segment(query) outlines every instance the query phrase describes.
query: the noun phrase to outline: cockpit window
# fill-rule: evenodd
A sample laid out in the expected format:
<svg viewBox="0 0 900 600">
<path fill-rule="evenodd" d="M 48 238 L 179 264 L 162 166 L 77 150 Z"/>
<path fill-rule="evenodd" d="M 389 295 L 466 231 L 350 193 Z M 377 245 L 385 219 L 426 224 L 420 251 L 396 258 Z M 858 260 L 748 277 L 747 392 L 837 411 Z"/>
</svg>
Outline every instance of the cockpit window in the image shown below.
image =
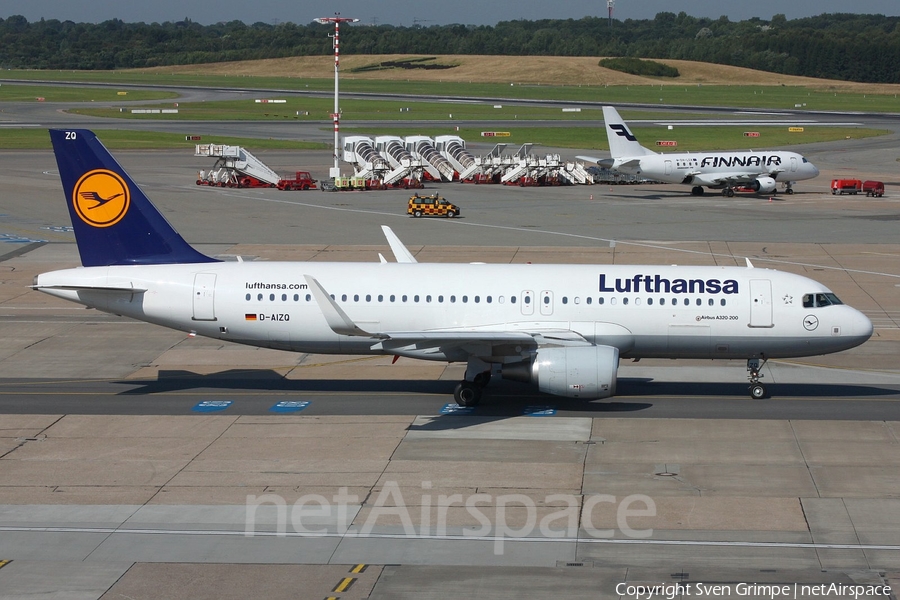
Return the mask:
<svg viewBox="0 0 900 600">
<path fill-rule="evenodd" d="M 803 164 L 804 163 L 808 163 L 809 162 L 804 156 L 802 159 Z"/>
<path fill-rule="evenodd" d="M 817 293 L 815 294 L 805 294 L 803 297 L 803 307 L 805 308 L 822 307 L 834 305 L 842 305 L 843 303 L 834 293 Z"/>
</svg>

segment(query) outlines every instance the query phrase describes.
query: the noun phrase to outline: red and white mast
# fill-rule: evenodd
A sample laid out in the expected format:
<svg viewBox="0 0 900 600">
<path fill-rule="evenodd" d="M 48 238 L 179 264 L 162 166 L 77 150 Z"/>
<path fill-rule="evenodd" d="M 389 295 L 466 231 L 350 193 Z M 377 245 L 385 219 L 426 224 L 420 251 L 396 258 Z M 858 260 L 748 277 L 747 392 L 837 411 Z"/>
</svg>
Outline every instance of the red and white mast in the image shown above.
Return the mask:
<svg viewBox="0 0 900 600">
<path fill-rule="evenodd" d="M 335 29 L 333 37 L 333 43 L 335 60 L 334 67 L 334 109 L 332 116 L 334 127 L 334 165 L 329 172 L 329 176 L 332 178 L 340 177 L 340 171 L 339 158 L 340 154 L 339 129 L 340 116 L 339 99 L 339 58 L 340 54 L 339 35 L 339 29 L 342 22 L 350 23 L 359 21 L 359 19 L 342 17 L 337 12 L 334 17 L 317 18 L 315 21 L 322 24 L 334 23 Z"/>
</svg>

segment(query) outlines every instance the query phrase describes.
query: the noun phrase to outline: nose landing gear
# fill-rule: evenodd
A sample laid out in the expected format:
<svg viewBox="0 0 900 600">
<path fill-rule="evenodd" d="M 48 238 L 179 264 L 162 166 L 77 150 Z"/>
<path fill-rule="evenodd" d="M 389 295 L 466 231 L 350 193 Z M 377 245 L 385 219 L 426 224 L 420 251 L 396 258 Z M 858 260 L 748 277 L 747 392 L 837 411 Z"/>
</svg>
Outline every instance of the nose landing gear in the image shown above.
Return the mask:
<svg viewBox="0 0 900 600">
<path fill-rule="evenodd" d="M 748 377 L 750 382 L 749 391 L 751 398 L 756 399 L 762 399 L 767 397 L 768 395 L 766 386 L 759 381 L 764 375 L 760 374 L 760 370 L 765 366 L 767 359 L 763 356 L 762 364 L 758 358 L 752 358 L 747 360 L 747 369 L 749 373 Z"/>
</svg>

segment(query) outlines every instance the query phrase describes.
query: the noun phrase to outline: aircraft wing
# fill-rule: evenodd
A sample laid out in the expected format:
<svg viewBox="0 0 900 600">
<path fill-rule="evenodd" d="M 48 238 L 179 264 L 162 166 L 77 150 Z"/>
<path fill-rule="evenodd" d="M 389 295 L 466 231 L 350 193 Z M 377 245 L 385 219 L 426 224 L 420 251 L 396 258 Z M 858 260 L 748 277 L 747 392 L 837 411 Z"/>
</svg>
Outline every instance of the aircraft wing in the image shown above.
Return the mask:
<svg viewBox="0 0 900 600">
<path fill-rule="evenodd" d="M 735 172 L 719 173 L 707 175 L 701 178 L 710 184 L 715 185 L 749 183 L 760 177 L 767 177 L 771 175 L 768 171 L 733 171 Z M 698 173 L 693 173 L 693 175 L 698 176 Z"/>
<path fill-rule="evenodd" d="M 447 360 L 464 362 L 473 356 L 489 362 L 501 362 L 522 360 L 539 347 L 580 346 L 593 345 L 577 333 L 570 330 L 558 329 L 538 329 L 534 331 L 487 331 L 471 330 L 404 332 L 387 332 L 383 334 L 386 339 L 379 340 L 372 346 L 372 350 L 381 350 L 394 354 L 422 358 L 426 358 L 430 355 L 438 355 Z"/>
<path fill-rule="evenodd" d="M 486 329 L 446 330 L 435 330 L 396 332 L 389 331 L 369 332 L 358 326 L 341 308 L 314 277 L 305 274 L 306 280 L 330 328 L 339 335 L 370 338 L 373 342 L 372 349 L 402 355 L 425 357 L 431 354 L 444 356 L 451 360 L 464 360 L 472 356 L 487 359 L 501 357 L 522 357 L 539 347 L 550 346 L 592 345 L 584 337 L 574 331 L 535 324 L 534 330 L 522 329 L 515 331 L 505 330 L 494 327 Z"/>
</svg>

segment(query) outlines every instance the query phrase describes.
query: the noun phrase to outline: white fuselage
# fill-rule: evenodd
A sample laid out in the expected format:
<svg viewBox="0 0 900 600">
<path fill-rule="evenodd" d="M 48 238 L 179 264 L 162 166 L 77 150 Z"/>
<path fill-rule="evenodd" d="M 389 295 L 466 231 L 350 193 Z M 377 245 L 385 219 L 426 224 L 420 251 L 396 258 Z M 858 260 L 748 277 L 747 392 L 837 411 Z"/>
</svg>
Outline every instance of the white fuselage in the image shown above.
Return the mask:
<svg viewBox="0 0 900 600">
<path fill-rule="evenodd" d="M 615 158 L 612 169 L 668 183 L 680 183 L 713 187 L 722 186 L 727 182 L 736 183 L 749 182 L 762 177 L 770 177 L 778 182 L 791 182 L 812 179 L 819 174 L 819 170 L 799 153 L 785 151 L 742 151 L 730 152 L 651 154 L 640 156 Z"/>
<path fill-rule="evenodd" d="M 36 289 L 91 307 L 176 329 L 239 343 L 304 352 L 352 354 L 395 354 L 433 360 L 466 360 L 467 354 L 455 349 L 396 347 L 387 350 L 370 337 L 337 335 L 328 324 L 304 276 L 315 278 L 353 322 L 366 332 L 524 332 L 540 337 L 541 332 L 570 331 L 592 344 L 615 346 L 622 357 L 769 358 L 824 354 L 857 346 L 871 335 L 872 323 L 861 313 L 847 305 L 804 306 L 804 296 L 831 293 L 819 283 L 801 276 L 767 269 L 732 267 L 379 263 L 281 263 L 223 262 L 219 263 L 75 268 L 40 274 L 35 281 Z"/>
</svg>

